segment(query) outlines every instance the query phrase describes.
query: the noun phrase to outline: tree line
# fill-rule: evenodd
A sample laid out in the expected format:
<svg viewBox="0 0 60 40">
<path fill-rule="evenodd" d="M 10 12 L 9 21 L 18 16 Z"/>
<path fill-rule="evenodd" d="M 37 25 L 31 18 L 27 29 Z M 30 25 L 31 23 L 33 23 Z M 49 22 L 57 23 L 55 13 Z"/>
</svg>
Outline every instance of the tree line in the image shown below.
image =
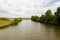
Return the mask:
<svg viewBox="0 0 60 40">
<path fill-rule="evenodd" d="M 44 16 L 43 14 L 41 17 L 37 16 L 32 16 L 31 19 L 33 21 L 38 22 L 51 24 L 60 25 L 60 7 L 58 7 L 55 13 L 53 14 L 55 15 L 53 15 L 51 10 L 47 10 L 47 11 Z"/>
</svg>

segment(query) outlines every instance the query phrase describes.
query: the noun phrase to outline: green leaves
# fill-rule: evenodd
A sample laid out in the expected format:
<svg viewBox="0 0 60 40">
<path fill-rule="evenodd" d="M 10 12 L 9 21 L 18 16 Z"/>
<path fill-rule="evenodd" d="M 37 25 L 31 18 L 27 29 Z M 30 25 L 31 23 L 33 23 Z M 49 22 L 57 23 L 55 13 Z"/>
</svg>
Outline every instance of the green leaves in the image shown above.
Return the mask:
<svg viewBox="0 0 60 40">
<path fill-rule="evenodd" d="M 45 16 L 49 16 L 53 14 L 52 13 L 51 10 L 47 10 L 47 13 L 46 11 Z"/>
<path fill-rule="evenodd" d="M 22 18 L 14 18 L 13 22 L 11 23 L 15 25 L 17 25 L 21 20 L 22 22 Z"/>
<path fill-rule="evenodd" d="M 39 20 L 40 22 L 47 23 L 52 23 L 53 19 L 54 21 L 54 16 L 52 14 L 51 10 L 46 10 L 48 11 L 44 14 L 46 15 L 42 15 Z"/>
<path fill-rule="evenodd" d="M 41 17 L 36 16 L 32 16 L 31 19 L 33 21 L 35 21 L 43 23 L 47 23 L 51 24 L 60 25 L 60 7 L 58 7 L 57 10 L 53 16 L 51 10 L 46 10 L 48 11 L 44 14 L 46 15 L 42 15 Z"/>
<path fill-rule="evenodd" d="M 57 20 L 55 20 L 57 24 L 60 24 L 60 7 L 58 7 L 56 12 L 55 13 L 55 19 Z"/>
<path fill-rule="evenodd" d="M 37 16 L 33 16 L 32 15 L 31 20 L 38 22 L 39 21 L 39 17 Z"/>
</svg>

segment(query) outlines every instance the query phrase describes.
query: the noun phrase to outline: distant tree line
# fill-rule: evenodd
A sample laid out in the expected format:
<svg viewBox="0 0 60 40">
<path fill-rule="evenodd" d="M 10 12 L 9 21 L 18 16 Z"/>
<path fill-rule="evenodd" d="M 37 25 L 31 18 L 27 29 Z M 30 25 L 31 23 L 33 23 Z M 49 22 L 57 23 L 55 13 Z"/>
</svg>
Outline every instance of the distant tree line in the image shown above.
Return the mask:
<svg viewBox="0 0 60 40">
<path fill-rule="evenodd" d="M 46 10 L 48 11 L 44 14 L 46 15 L 42 15 L 41 17 L 36 16 L 32 16 L 31 19 L 33 21 L 38 22 L 51 24 L 60 25 L 60 7 L 58 7 L 56 12 L 55 12 L 53 16 L 51 10 Z"/>
</svg>

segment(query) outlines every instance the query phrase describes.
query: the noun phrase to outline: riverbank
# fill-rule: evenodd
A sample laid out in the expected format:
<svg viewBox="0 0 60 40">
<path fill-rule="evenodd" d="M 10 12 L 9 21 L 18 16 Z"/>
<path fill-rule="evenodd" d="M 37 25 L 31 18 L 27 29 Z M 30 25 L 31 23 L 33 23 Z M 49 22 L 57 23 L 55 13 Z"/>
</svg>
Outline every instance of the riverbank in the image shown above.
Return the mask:
<svg viewBox="0 0 60 40">
<path fill-rule="evenodd" d="M 0 18 L 0 28 L 4 28 L 9 26 L 16 25 L 23 20 L 21 19 L 23 18 L 12 18 L 14 19 L 8 18 Z"/>
<path fill-rule="evenodd" d="M 60 14 L 59 16 L 60 11 L 60 7 L 58 7 L 56 12 L 54 12 L 54 16 L 51 10 L 47 10 L 45 14 L 40 16 L 41 17 L 37 16 L 32 16 L 31 19 L 33 21 L 42 23 L 55 25 L 60 26 Z"/>
<path fill-rule="evenodd" d="M 4 21 L 0 20 L 0 28 L 6 27 L 7 26 L 11 24 L 13 22 L 11 21 Z"/>
</svg>

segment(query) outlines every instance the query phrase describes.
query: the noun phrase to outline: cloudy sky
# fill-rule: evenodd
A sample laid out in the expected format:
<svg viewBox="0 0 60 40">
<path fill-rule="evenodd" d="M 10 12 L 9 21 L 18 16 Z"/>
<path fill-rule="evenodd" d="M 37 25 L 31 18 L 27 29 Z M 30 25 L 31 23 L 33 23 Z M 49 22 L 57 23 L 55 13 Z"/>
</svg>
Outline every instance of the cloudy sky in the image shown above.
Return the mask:
<svg viewBox="0 0 60 40">
<path fill-rule="evenodd" d="M 60 5 L 60 0 L 0 0 L 0 16 L 5 17 L 31 17 L 32 15 L 36 15 L 40 16 L 45 13 L 48 9 L 52 10 L 52 12 L 55 12 L 57 7 L 59 7 Z"/>
</svg>

